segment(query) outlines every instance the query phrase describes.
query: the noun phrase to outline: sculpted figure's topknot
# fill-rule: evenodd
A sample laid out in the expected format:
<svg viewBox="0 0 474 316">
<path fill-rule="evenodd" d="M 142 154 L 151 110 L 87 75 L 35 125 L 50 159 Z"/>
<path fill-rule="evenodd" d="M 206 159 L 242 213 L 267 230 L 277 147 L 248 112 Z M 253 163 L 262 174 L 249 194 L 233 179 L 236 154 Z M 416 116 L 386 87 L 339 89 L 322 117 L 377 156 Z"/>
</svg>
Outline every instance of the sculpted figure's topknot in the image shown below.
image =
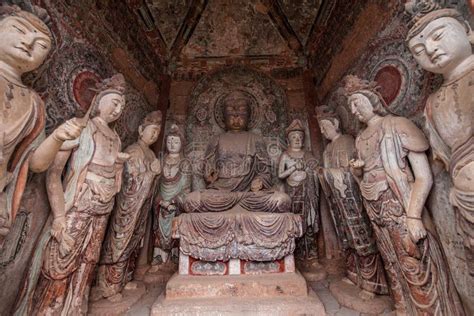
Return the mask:
<svg viewBox="0 0 474 316">
<path fill-rule="evenodd" d="M 380 115 L 384 116 L 389 114 L 390 110 L 387 104 L 382 96 L 379 91 L 379 87 L 377 83 L 373 81 L 364 80 L 354 75 L 347 75 L 343 80 L 345 93 L 348 97 L 355 94 L 360 94 L 368 98 L 374 109 L 374 112 Z"/>
<path fill-rule="evenodd" d="M 449 8 L 442 8 L 439 3 L 438 3 L 433 0 L 409 0 L 405 5 L 405 9 L 412 17 L 412 22 L 413 24 L 407 35 L 406 41 L 408 41 L 420 33 L 431 21 L 444 17 L 451 17 L 456 19 L 463 23 L 463 19 L 461 13 L 455 9 Z"/>
<path fill-rule="evenodd" d="M 344 85 L 344 89 L 347 95 L 351 95 L 358 92 L 365 90 L 365 91 L 369 91 L 373 93 L 378 93 L 379 88 L 376 82 L 371 82 L 367 80 L 362 79 L 357 76 L 353 75 L 347 75 L 343 80 Z"/>
<path fill-rule="evenodd" d="M 151 125 L 160 125 L 162 122 L 162 112 L 158 110 L 159 111 L 154 111 L 147 114 L 145 118 L 143 120 L 142 126 L 145 127 Z"/>
</svg>

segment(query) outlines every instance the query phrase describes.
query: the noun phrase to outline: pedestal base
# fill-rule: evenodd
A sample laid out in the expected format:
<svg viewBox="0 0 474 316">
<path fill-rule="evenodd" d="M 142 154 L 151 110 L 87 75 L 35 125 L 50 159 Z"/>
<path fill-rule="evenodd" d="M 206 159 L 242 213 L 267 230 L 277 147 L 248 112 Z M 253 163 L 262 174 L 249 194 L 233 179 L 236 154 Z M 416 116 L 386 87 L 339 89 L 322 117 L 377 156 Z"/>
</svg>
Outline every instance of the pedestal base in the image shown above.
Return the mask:
<svg viewBox="0 0 474 316">
<path fill-rule="evenodd" d="M 136 288 L 129 288 L 129 286 L 126 286 L 123 291 L 119 294 L 113 297 L 105 299 L 100 300 L 95 302 L 90 302 L 88 310 L 88 315 L 95 316 L 112 316 L 125 314 L 126 312 L 146 294 L 146 288 L 144 283 L 137 281 L 132 282 L 136 284 Z M 120 295 L 122 296 L 120 299 Z"/>
<path fill-rule="evenodd" d="M 315 293 L 310 290 L 309 294 L 304 278 L 298 273 L 283 273 L 279 274 L 249 275 L 204 276 L 174 275 L 169 281 L 166 287 L 165 294 L 160 296 L 152 307 L 151 315 L 278 315 L 326 315 L 323 305 Z"/>
<path fill-rule="evenodd" d="M 329 289 L 331 293 L 341 305 L 358 311 L 362 313 L 373 314 L 381 314 L 385 312 L 389 312 L 394 309 L 392 299 L 387 295 L 377 295 L 373 298 L 369 299 L 364 299 L 359 296 L 361 289 L 355 285 L 340 280 L 334 282 L 330 284 Z"/>
</svg>

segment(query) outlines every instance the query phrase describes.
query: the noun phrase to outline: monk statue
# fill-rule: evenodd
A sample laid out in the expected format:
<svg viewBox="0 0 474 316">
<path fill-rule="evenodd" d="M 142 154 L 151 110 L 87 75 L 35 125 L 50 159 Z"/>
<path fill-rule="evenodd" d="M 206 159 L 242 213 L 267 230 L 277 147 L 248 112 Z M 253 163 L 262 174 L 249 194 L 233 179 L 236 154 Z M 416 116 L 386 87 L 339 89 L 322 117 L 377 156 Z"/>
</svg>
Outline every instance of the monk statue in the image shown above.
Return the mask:
<svg viewBox="0 0 474 316">
<path fill-rule="evenodd" d="M 5 6 L 0 6 L 0 251 L 2 248 L 5 236 L 9 233 L 19 209 L 27 178 L 28 170 L 35 172 L 43 172 L 48 168 L 64 141 L 72 140 L 79 136 L 83 126 L 75 119 L 68 121 L 56 129 L 48 138 L 44 140 L 45 112 L 44 103 L 39 95 L 22 83 L 22 75 L 38 68 L 45 60 L 52 46 L 52 35 L 48 27 L 37 15 L 21 10 L 15 6 Z M 46 12 L 39 8 L 35 7 L 39 16 Z"/>
<path fill-rule="evenodd" d="M 351 135 L 341 133 L 340 122 L 333 112 L 320 112 L 318 116 L 321 132 L 330 142 L 326 147 L 323 154 L 324 167 L 320 169 L 321 185 L 328 203 L 336 231 L 346 255 L 347 282 L 355 284 L 362 289 L 358 296 L 366 299 L 373 298 L 375 294 L 381 295 L 388 294 L 388 287 L 385 277 L 385 273 L 382 261 L 375 242 L 370 222 L 362 205 L 362 199 L 356 182 L 349 171 L 349 161 L 356 157 L 356 151 L 354 139 Z"/>
<path fill-rule="evenodd" d="M 291 201 L 288 195 L 283 192 L 271 190 L 272 185 L 270 167 L 270 161 L 265 143 L 262 137 L 247 130 L 251 113 L 250 104 L 247 96 L 239 91 L 234 91 L 225 96 L 223 113 L 225 121 L 226 131 L 212 140 L 207 147 L 205 158 L 204 178 L 207 184 L 207 190 L 193 192 L 187 195 L 183 207 L 184 211 L 189 213 L 200 212 L 222 212 L 238 206 L 248 211 L 261 212 L 288 212 L 291 207 Z"/>
<path fill-rule="evenodd" d="M 469 273 L 474 276 L 474 97 L 474 93 L 472 85 L 474 81 L 474 57 L 471 46 L 474 42 L 474 36 L 468 22 L 464 20 L 459 12 L 453 9 L 441 9 L 438 5 L 426 1 L 415 5 L 408 6 L 416 21 L 407 36 L 407 43 L 415 59 L 422 68 L 430 72 L 443 75 L 444 81 L 442 86 L 428 98 L 424 112 L 429 139 L 435 162 L 439 165 L 444 165 L 445 169 L 449 171 L 453 185 L 450 194 L 450 203 L 455 207 L 457 218 L 457 228 L 463 237 Z"/>
<path fill-rule="evenodd" d="M 140 244 L 146 233 L 146 221 L 151 220 L 149 216 L 155 191 L 157 177 L 161 172 L 161 164 L 149 146 L 155 143 L 160 133 L 162 121 L 162 116 L 160 110 L 147 114 L 139 128 L 139 138 L 137 142 L 127 147 L 124 152 L 131 156 L 124 165 L 122 188 L 116 198 L 116 203 L 110 221 L 102 249 L 97 278 L 97 285 L 92 292 L 91 299 L 108 298 L 116 295 L 115 299 L 120 299 L 120 293 L 126 284 L 131 281 Z"/>
<path fill-rule="evenodd" d="M 173 219 L 178 215 L 178 205 L 181 204 L 187 194 L 191 192 L 191 185 L 192 179 L 191 166 L 188 160 L 183 156 L 184 138 L 177 125 L 173 124 L 165 139 L 166 152 L 163 161 L 163 173 L 159 180 L 158 195 L 155 201 L 156 207 L 154 215 L 154 256 L 155 260 L 150 272 L 157 270 L 161 265 L 170 263 L 172 249 L 178 245 L 171 237 Z"/>
<path fill-rule="evenodd" d="M 129 158 L 129 154 L 120 152 L 121 144 L 119 136 L 109 125 L 120 117 L 125 103 L 125 81 L 123 76 L 119 74 L 103 81 L 97 88 L 97 93 L 92 102 L 90 114 L 92 118 L 86 122 L 80 137 L 72 141 L 65 141 L 47 174 L 47 191 L 54 218 L 51 230 L 51 236 L 44 249 L 42 268 L 29 309 L 39 315 L 83 315 L 87 313 L 89 291 L 105 234 L 110 214 L 114 205 L 114 197 L 121 189 L 123 163 Z M 67 167 L 63 178 L 63 170 Z"/>
<path fill-rule="evenodd" d="M 457 291 L 454 285 L 441 247 L 427 211 L 424 206 L 433 182 L 430 166 L 425 151 L 430 147 L 423 133 L 409 119 L 389 115 L 386 111 L 387 106 L 378 91 L 375 83 L 362 80 L 354 76 L 347 76 L 345 88 L 353 115 L 367 126 L 358 136 L 356 140 L 357 158 L 350 161 L 351 172 L 357 177 L 364 204 L 373 228 L 380 253 L 384 262 L 397 312 L 397 314 L 420 315 L 465 315 Z"/>
<path fill-rule="evenodd" d="M 303 219 L 303 228 L 304 234 L 298 242 L 297 252 L 306 259 L 318 259 L 316 234 L 319 230 L 319 182 L 316 171 L 318 162 L 310 152 L 304 149 L 305 131 L 304 127 L 300 120 L 295 119 L 286 130 L 286 135 L 288 144 L 288 148 L 281 156 L 279 162 L 278 177 L 285 181 L 285 187 L 287 194 L 291 197 L 292 205 L 291 212 L 302 215 Z"/>
</svg>

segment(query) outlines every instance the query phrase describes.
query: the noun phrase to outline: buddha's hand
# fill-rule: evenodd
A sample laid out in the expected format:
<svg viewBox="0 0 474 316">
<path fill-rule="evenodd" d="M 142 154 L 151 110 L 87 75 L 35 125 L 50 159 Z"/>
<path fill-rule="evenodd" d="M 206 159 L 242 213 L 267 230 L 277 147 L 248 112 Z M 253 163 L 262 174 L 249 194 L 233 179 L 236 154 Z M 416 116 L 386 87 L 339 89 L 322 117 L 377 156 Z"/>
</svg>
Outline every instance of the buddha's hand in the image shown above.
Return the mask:
<svg viewBox="0 0 474 316">
<path fill-rule="evenodd" d="M 153 173 L 157 174 L 161 174 L 162 171 L 160 161 L 157 159 L 156 159 L 150 164 L 150 168 Z"/>
<path fill-rule="evenodd" d="M 349 161 L 350 167 L 352 167 L 354 169 L 362 169 L 364 167 L 365 163 L 363 160 L 357 159 L 352 159 Z"/>
<path fill-rule="evenodd" d="M 251 191 L 253 192 L 257 192 L 263 189 L 263 182 L 261 178 L 257 177 L 255 178 L 254 178 L 251 184 Z"/>
<path fill-rule="evenodd" d="M 129 159 L 130 159 L 131 155 L 127 153 L 123 152 L 119 152 L 117 156 L 117 163 L 123 163 Z"/>
<path fill-rule="evenodd" d="M 66 227 L 66 219 L 64 215 L 60 216 L 58 216 L 54 218 L 51 229 L 51 234 L 59 243 L 61 240 L 62 234 Z"/>
<path fill-rule="evenodd" d="M 62 142 L 69 140 L 73 140 L 79 137 L 82 131 L 85 126 L 76 118 L 72 118 L 59 126 L 59 127 L 54 130 L 53 135 L 54 139 L 55 139 Z"/>
<path fill-rule="evenodd" d="M 164 200 L 160 200 L 159 205 L 162 206 L 162 207 L 167 209 L 170 205 L 170 204 L 169 202 Z"/>
<path fill-rule="evenodd" d="M 425 238 L 427 234 L 426 230 L 421 219 L 422 218 L 407 218 L 406 221 L 408 230 L 410 237 L 414 243 L 416 243 L 421 239 Z"/>
<path fill-rule="evenodd" d="M 213 170 L 212 169 L 206 177 L 206 181 L 211 184 L 215 182 L 218 178 L 218 174 L 217 171 Z"/>
<path fill-rule="evenodd" d="M 295 164 L 296 170 L 302 170 L 304 169 L 304 165 L 301 161 L 297 161 L 299 162 L 295 162 L 297 163 Z"/>
<path fill-rule="evenodd" d="M 59 216 L 54 219 L 52 225 L 51 231 L 51 235 L 58 241 L 59 245 L 59 249 L 62 256 L 64 256 L 70 253 L 74 245 L 74 240 L 66 231 L 66 216 Z"/>
</svg>

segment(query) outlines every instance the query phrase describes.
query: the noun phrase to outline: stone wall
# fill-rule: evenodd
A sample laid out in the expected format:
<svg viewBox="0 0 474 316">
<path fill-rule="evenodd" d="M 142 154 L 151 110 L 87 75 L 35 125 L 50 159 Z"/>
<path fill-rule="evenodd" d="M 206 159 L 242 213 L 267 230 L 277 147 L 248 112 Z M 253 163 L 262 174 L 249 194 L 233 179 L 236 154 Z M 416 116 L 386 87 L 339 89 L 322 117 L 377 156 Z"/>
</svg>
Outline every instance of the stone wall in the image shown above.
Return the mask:
<svg viewBox="0 0 474 316">
<path fill-rule="evenodd" d="M 353 117 L 347 104 L 347 100 L 342 91 L 341 80 L 345 74 L 354 74 L 363 78 L 377 81 L 381 88 L 381 92 L 388 105 L 390 111 L 398 115 L 408 117 L 422 129 L 424 124 L 423 111 L 427 96 L 441 84 L 442 78 L 425 72 L 417 65 L 407 48 L 404 41 L 408 30 L 409 18 L 404 14 L 403 5 L 399 4 L 394 14 L 375 37 L 368 44 L 366 49 L 342 71 L 339 71 L 336 78 L 325 78 L 321 81 L 323 86 L 316 86 L 316 92 L 321 100 L 318 105 L 327 104 L 340 115 L 344 131 L 356 136 L 360 128 L 358 121 Z M 451 272 L 458 290 L 467 309 L 472 313 L 474 309 L 474 278 L 467 273 L 466 261 L 461 236 L 456 232 L 454 211 L 449 203 L 448 196 L 451 185 L 449 177 L 445 171 L 435 177 L 435 182 L 428 201 L 428 207 L 435 224 L 450 266 Z M 461 1 L 445 1 L 457 6 L 460 10 L 472 24 L 473 16 L 469 14 L 466 3 Z M 365 26 L 355 26 L 346 37 L 355 36 L 365 30 Z M 332 63 L 337 63 L 341 57 L 335 56 Z M 329 81 L 333 82 L 331 88 L 327 91 L 327 85 Z M 351 53 L 342 51 L 342 55 Z"/>
</svg>

